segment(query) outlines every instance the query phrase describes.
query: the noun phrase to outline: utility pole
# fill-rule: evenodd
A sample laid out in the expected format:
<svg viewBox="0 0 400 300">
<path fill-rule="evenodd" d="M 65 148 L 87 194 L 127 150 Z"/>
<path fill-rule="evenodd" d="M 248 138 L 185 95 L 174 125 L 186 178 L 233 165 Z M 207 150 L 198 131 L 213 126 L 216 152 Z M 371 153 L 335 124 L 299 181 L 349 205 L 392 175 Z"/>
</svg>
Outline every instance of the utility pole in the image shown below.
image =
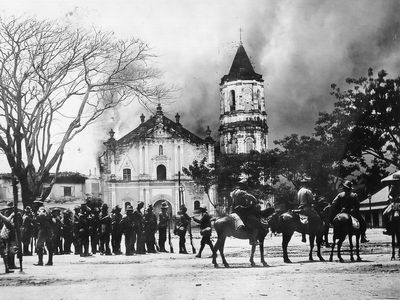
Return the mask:
<svg viewBox="0 0 400 300">
<path fill-rule="evenodd" d="M 181 181 L 180 179 L 181 173 L 182 172 L 178 171 L 178 193 L 179 197 L 178 195 L 179 199 L 179 210 L 181 206 L 182 205 L 181 200 Z"/>
</svg>

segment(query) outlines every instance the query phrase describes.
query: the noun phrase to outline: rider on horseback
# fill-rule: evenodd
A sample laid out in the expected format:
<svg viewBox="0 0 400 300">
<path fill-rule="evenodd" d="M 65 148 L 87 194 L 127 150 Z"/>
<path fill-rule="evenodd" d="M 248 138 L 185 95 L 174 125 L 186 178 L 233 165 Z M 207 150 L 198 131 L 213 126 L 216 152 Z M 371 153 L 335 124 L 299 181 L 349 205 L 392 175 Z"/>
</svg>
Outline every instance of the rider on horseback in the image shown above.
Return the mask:
<svg viewBox="0 0 400 300">
<path fill-rule="evenodd" d="M 400 179 L 397 181 L 391 186 L 390 191 L 388 197 L 389 204 L 385 210 L 384 210 L 382 218 L 383 223 L 386 229 L 387 230 L 383 232 L 383 234 L 392 235 L 392 231 L 389 225 L 392 215 L 395 202 L 396 203 L 400 203 Z"/>
<path fill-rule="evenodd" d="M 238 231 L 242 231 L 244 232 L 248 230 L 252 232 L 252 235 L 250 239 L 250 242 L 252 245 L 256 243 L 257 239 L 257 231 L 260 226 L 260 221 L 257 215 L 261 208 L 260 205 L 260 201 L 250 194 L 245 191 L 235 187 L 235 189 L 230 195 L 233 201 L 232 204 L 233 209 L 232 212 L 237 214 L 243 222 L 245 226 L 238 227 Z"/>
<path fill-rule="evenodd" d="M 308 217 L 310 223 L 310 219 L 315 218 L 313 219 L 318 218 L 318 215 L 313 206 L 314 206 L 315 202 L 313 193 L 312 192 L 309 188 L 309 183 L 311 182 L 311 178 L 305 176 L 301 179 L 300 184 L 301 182 L 301 187 L 297 194 L 298 204 L 298 210 L 293 211 L 304 215 Z M 303 231 L 302 234 L 302 242 L 306 242 L 306 235 Z"/>
<path fill-rule="evenodd" d="M 339 193 L 333 201 L 332 204 L 333 213 L 331 217 L 332 220 L 338 213 L 343 212 L 348 213 L 359 221 L 360 225 L 361 239 L 361 243 L 368 242 L 365 235 L 366 229 L 366 223 L 359 211 L 360 205 L 357 194 L 351 192 L 352 188 L 352 182 L 347 180 L 343 185 L 343 192 Z"/>
</svg>

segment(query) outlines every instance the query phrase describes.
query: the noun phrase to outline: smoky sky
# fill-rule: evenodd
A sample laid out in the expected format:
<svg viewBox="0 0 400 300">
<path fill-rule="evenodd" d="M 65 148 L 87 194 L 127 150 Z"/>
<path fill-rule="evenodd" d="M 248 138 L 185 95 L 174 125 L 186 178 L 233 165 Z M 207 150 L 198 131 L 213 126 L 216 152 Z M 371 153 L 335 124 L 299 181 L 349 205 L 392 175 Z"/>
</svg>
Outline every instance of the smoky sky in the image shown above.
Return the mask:
<svg viewBox="0 0 400 300">
<path fill-rule="evenodd" d="M 274 147 L 273 141 L 293 133 L 311 135 L 319 112 L 332 110 L 335 99 L 330 94 L 330 87 L 333 82 L 346 89 L 345 78 L 366 76 L 368 68 L 372 67 L 377 72 L 384 68 L 391 77 L 398 77 L 400 67 L 399 45 L 400 13 L 400 2 L 367 0 L 353 1 L 312 0 L 286 1 L 245 0 L 197 1 L 166 0 L 152 1 L 105 0 L 91 1 L 72 0 L 67 2 L 45 0 L 37 1 L 38 5 L 26 0 L 16 0 L 7 9 L 1 8 L 0 13 L 31 14 L 46 18 L 63 18 L 72 23 L 84 26 L 92 26 L 111 31 L 122 37 L 134 36 L 145 40 L 157 56 L 153 62 L 163 75 L 162 80 L 174 88 L 171 98 L 172 103 L 163 105 L 164 113 L 173 120 L 177 111 L 181 116 L 181 122 L 185 127 L 203 137 L 207 126 L 211 128 L 213 137 L 217 140 L 220 114 L 219 84 L 221 77 L 228 73 L 239 43 L 239 28 L 242 28 L 242 41 L 256 72 L 263 75 L 269 130 L 269 146 Z M 70 162 L 75 163 L 77 156 L 88 157 L 94 163 L 96 154 L 102 151 L 102 143 L 107 137 L 107 133 L 112 127 L 116 132 L 117 139 L 140 124 L 139 115 L 144 113 L 147 119 L 151 114 L 139 105 L 133 104 L 105 115 L 101 122 L 76 139 L 70 146 L 63 168 L 68 170 L 68 156 L 73 157 Z"/>
</svg>

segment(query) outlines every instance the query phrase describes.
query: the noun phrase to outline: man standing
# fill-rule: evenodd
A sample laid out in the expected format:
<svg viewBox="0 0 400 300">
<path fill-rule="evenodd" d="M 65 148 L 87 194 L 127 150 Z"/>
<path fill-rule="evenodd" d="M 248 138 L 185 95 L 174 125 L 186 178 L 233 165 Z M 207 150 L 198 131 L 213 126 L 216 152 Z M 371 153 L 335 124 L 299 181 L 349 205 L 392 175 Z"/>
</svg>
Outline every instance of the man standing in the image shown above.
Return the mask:
<svg viewBox="0 0 400 300">
<path fill-rule="evenodd" d="M 343 192 L 339 193 L 333 201 L 332 204 L 332 208 L 334 213 L 332 219 L 340 212 L 344 212 L 349 214 L 358 220 L 360 224 L 361 240 L 362 243 L 368 242 L 365 235 L 366 229 L 366 222 L 362 217 L 359 211 L 360 205 L 357 194 L 352 192 L 352 182 L 347 180 L 343 185 Z"/>
<path fill-rule="evenodd" d="M 43 207 L 43 202 L 41 202 L 41 206 L 38 208 L 36 217 L 35 221 L 38 228 L 38 232 L 37 239 L 36 248 L 38 256 L 38 262 L 34 265 L 39 266 L 43 266 L 43 258 L 45 246 L 47 247 L 48 253 L 48 262 L 45 264 L 48 266 L 53 266 L 54 236 L 52 220 L 50 213 L 47 208 Z"/>
<path fill-rule="evenodd" d="M 79 229 L 80 251 L 80 255 L 81 257 L 85 257 L 90 256 L 89 251 L 89 240 L 90 228 L 92 221 L 92 217 L 90 212 L 90 208 L 85 204 L 82 204 L 80 209 L 79 220 Z"/>
<path fill-rule="evenodd" d="M 12 214 L 8 217 L 0 213 L 0 222 L 2 225 L 0 229 L 0 253 L 4 263 L 5 269 L 5 273 L 10 273 L 14 272 L 10 269 L 8 256 L 10 252 L 10 249 L 11 235 L 15 228 L 14 226 L 13 217 L 14 215 Z"/>
<path fill-rule="evenodd" d="M 110 244 L 111 226 L 111 218 L 109 214 L 108 213 L 108 205 L 104 202 L 102 205 L 100 217 L 100 253 L 104 255 L 112 255 L 110 248 Z"/>
<path fill-rule="evenodd" d="M 137 205 L 137 207 L 133 214 L 135 216 L 133 216 L 136 234 L 137 247 L 136 250 L 137 250 L 137 254 L 146 254 L 145 245 L 144 234 L 144 230 L 143 215 L 141 211 L 141 210 L 144 206 L 144 202 L 140 201 L 139 201 Z"/>
<path fill-rule="evenodd" d="M 53 231 L 54 251 L 54 255 L 57 255 L 62 254 L 63 250 L 62 249 L 62 223 L 61 218 L 60 209 L 56 208 L 51 211 L 51 212 Z"/>
<path fill-rule="evenodd" d="M 179 237 L 179 253 L 184 254 L 188 254 L 185 244 L 186 241 L 185 237 L 188 226 L 190 225 L 191 219 L 188 215 L 186 205 L 182 204 L 178 213 L 180 216 L 177 226 L 177 232 L 176 232 Z"/>
<path fill-rule="evenodd" d="M 149 253 L 156 253 L 155 244 L 156 246 L 155 235 L 155 234 L 157 230 L 157 218 L 153 211 L 153 206 L 150 204 L 148 207 L 144 216 L 144 229 L 145 241 L 148 254 Z"/>
<path fill-rule="evenodd" d="M 160 252 L 168 252 L 165 248 L 165 244 L 167 237 L 167 229 L 169 224 L 168 205 L 165 201 L 161 205 L 161 211 L 159 215 L 158 232 L 159 230 L 159 244 Z"/>
<path fill-rule="evenodd" d="M 74 207 L 73 227 L 73 233 L 74 237 L 73 238 L 74 250 L 74 254 L 76 255 L 80 255 L 81 253 L 81 247 L 82 249 L 81 243 L 82 243 L 80 239 L 80 224 L 79 220 L 80 214 L 80 208 L 78 205 Z"/>
<path fill-rule="evenodd" d="M 64 242 L 63 253 L 66 254 L 70 254 L 71 252 L 71 245 L 73 241 L 73 226 L 74 228 L 73 219 L 73 215 L 71 210 L 67 209 L 63 214 L 63 220 L 62 218 L 63 227 L 62 236 L 63 234 Z"/>
<path fill-rule="evenodd" d="M 207 212 L 207 206 L 203 204 L 200 208 L 202 215 L 201 219 L 197 219 L 196 217 L 192 217 L 194 221 L 200 224 L 200 233 L 202 237 L 201 242 L 201 246 L 199 252 L 196 256 L 197 258 L 201 258 L 201 254 L 205 246 L 205 245 L 209 245 L 212 253 L 213 251 L 213 245 L 210 238 L 211 238 L 212 229 L 211 226 L 211 218 Z"/>
<path fill-rule="evenodd" d="M 310 224 L 311 223 L 313 218 L 317 218 L 317 214 L 313 207 L 314 203 L 314 196 L 312 192 L 309 187 L 310 181 L 311 183 L 311 178 L 305 176 L 301 179 L 300 184 L 301 182 L 301 187 L 297 193 L 298 207 L 300 213 L 308 217 L 308 224 Z M 302 242 L 306 242 L 306 235 L 303 231 L 302 234 Z"/>
<path fill-rule="evenodd" d="M 23 255 L 26 256 L 31 256 L 32 254 L 32 248 L 30 252 L 29 249 L 29 245 L 31 244 L 31 240 L 33 236 L 34 223 L 33 214 L 30 206 L 27 206 L 24 210 L 24 214 L 22 219 L 21 234 L 21 238 L 23 246 Z"/>
<path fill-rule="evenodd" d="M 114 209 L 111 216 L 111 223 L 112 237 L 111 241 L 113 253 L 116 255 L 118 255 L 122 254 L 121 249 L 121 243 L 122 233 L 120 225 L 120 223 L 122 219 L 121 209 L 117 204 Z"/>
<path fill-rule="evenodd" d="M 134 254 L 135 250 L 135 229 L 133 212 L 133 208 L 131 205 L 127 205 L 126 208 L 126 212 L 124 216 L 122 218 L 120 222 L 120 229 L 123 233 L 125 238 L 125 248 L 126 250 L 125 255 L 129 256 Z"/>
</svg>

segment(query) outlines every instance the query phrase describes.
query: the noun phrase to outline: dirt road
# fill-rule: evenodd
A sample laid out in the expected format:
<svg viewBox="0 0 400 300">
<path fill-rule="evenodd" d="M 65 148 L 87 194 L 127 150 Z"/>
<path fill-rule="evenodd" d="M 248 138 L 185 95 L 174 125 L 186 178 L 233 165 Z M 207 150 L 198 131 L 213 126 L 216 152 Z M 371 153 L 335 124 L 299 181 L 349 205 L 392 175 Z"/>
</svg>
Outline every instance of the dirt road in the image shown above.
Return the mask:
<svg viewBox="0 0 400 300">
<path fill-rule="evenodd" d="M 268 237 L 265 242 L 266 257 L 269 267 L 260 267 L 258 251 L 256 257 L 257 267 L 251 268 L 248 261 L 250 248 L 246 241 L 231 239 L 227 240 L 225 253 L 231 269 L 220 268 L 216 269 L 212 266 L 209 249 L 204 250 L 202 259 L 195 258 L 193 254 L 186 255 L 165 253 L 133 256 L 95 256 L 87 258 L 71 255 L 56 256 L 54 267 L 33 267 L 36 257 L 24 257 L 24 273 L 0 274 L 0 299 L 149 299 L 259 299 L 265 297 L 275 299 L 400 299 L 400 260 L 390 261 L 389 237 L 381 235 L 381 230 L 370 230 L 368 234 L 371 243 L 362 245 L 362 262 L 350 263 L 348 252 L 342 253 L 346 263 L 332 262 L 308 262 L 308 246 L 300 242 L 301 238 L 297 233 L 293 238 L 288 249 L 293 264 L 283 264 L 280 247 L 281 237 Z M 324 247 L 323 256 L 328 259 L 328 250 Z M 199 238 L 194 241 L 197 250 L 199 245 Z M 348 249 L 347 241 L 344 245 L 344 250 Z M 177 246 L 177 239 L 172 242 Z"/>
</svg>

